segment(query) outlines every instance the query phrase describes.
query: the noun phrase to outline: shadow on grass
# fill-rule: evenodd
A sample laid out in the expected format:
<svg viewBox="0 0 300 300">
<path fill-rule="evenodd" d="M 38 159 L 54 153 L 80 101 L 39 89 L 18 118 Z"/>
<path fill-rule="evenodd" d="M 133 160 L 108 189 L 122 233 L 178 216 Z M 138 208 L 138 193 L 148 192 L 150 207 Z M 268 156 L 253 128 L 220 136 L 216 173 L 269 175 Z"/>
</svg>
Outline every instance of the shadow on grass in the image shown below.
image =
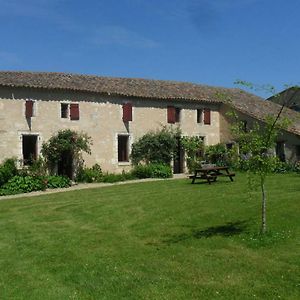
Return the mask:
<svg viewBox="0 0 300 300">
<path fill-rule="evenodd" d="M 167 239 L 163 240 L 163 243 L 169 244 L 178 243 L 185 240 L 192 238 L 200 239 L 204 238 L 208 238 L 216 236 L 229 237 L 236 235 L 242 234 L 242 233 L 246 232 L 248 225 L 248 221 L 238 221 L 234 222 L 230 222 L 223 225 L 217 226 L 208 227 L 208 228 L 201 230 L 191 230 L 190 233 L 184 233 L 176 235 L 174 235 Z"/>
</svg>

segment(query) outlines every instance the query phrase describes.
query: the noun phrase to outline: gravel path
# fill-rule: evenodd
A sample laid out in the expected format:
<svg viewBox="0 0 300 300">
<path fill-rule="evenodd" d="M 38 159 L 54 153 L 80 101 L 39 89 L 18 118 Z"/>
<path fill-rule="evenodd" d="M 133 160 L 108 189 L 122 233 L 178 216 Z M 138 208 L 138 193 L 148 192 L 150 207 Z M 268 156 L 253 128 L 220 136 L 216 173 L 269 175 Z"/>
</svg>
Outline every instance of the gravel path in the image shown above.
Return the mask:
<svg viewBox="0 0 300 300">
<path fill-rule="evenodd" d="M 165 179 L 151 178 L 134 180 L 130 180 L 121 182 L 111 183 L 82 183 L 76 184 L 68 188 L 46 189 L 48 190 L 42 191 L 38 191 L 27 193 L 13 195 L 5 196 L 0 196 L 0 200 L 15 199 L 20 198 L 37 196 L 42 195 L 66 192 L 77 190 L 107 187 L 117 185 L 136 183 L 137 183 L 166 180 L 171 180 L 178 179 L 187 178 L 187 174 L 176 174 L 172 177 L 174 178 Z"/>
</svg>

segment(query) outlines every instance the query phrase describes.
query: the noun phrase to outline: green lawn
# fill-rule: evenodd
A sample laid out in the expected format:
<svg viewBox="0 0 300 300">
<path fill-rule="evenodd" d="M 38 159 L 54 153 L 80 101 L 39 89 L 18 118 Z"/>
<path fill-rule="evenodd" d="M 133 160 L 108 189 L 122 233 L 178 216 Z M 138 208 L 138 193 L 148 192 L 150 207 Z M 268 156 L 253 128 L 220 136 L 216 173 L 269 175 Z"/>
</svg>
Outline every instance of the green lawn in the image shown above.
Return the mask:
<svg viewBox="0 0 300 300">
<path fill-rule="evenodd" d="M 199 184 L 191 185 L 189 180 L 171 180 L 113 186 L 103 188 L 69 192 L 20 199 L 0 201 L 0 299 L 188 299 L 300 299 L 300 175 L 278 175 L 270 177 L 267 183 L 268 195 L 268 225 L 272 232 L 261 241 L 256 235 L 260 224 L 260 194 L 256 193 L 249 197 L 245 175 L 239 173 L 232 184 L 226 177 L 213 185 Z"/>
</svg>

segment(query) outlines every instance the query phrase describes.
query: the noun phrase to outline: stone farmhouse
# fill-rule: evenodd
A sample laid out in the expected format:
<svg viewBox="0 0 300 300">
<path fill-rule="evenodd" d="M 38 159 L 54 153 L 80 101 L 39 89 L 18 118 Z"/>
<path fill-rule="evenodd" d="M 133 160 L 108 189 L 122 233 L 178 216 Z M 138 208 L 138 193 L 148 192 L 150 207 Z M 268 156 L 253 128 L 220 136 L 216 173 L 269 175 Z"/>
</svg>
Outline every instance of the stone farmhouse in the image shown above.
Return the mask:
<svg viewBox="0 0 300 300">
<path fill-rule="evenodd" d="M 59 73 L 17 72 L 2 72 L 0 74 L 0 160 L 11 157 L 17 157 L 21 164 L 27 164 L 30 157 L 38 157 L 43 142 L 62 129 L 70 129 L 87 133 L 93 139 L 92 154 L 84 157 L 86 165 L 90 166 L 96 163 L 100 164 L 104 171 L 117 172 L 130 169 L 130 154 L 131 144 L 148 131 L 158 129 L 164 125 L 179 126 L 184 136 L 196 136 L 201 137 L 206 145 L 225 143 L 229 146 L 233 143 L 230 133 L 230 122 L 226 113 L 231 110 L 235 110 L 244 122 L 246 127 L 251 125 L 254 121 L 263 122 L 267 115 L 277 115 L 281 105 L 263 99 L 238 89 L 221 88 L 182 82 L 123 78 L 113 78 L 94 76 Z M 284 115 L 293 121 L 292 125 L 280 135 L 275 152 L 283 159 L 300 160 L 300 124 L 299 113 L 286 108 Z M 174 162 L 174 173 L 185 172 L 184 152 Z"/>
</svg>

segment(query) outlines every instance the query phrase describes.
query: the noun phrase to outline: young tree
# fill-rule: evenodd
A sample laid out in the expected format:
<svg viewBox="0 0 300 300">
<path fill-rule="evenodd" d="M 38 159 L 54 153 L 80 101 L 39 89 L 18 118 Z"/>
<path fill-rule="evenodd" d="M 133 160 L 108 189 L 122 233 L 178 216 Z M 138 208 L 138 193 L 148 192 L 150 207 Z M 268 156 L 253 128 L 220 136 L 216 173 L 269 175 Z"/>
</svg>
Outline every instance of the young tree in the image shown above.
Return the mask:
<svg viewBox="0 0 300 300">
<path fill-rule="evenodd" d="M 266 181 L 267 176 L 274 168 L 277 162 L 277 158 L 274 154 L 274 148 L 279 132 L 287 128 L 289 121 L 281 116 L 284 110 L 284 109 L 293 99 L 296 93 L 289 96 L 289 99 L 284 99 L 283 103 L 279 109 L 277 115 L 267 117 L 264 123 L 260 123 L 256 122 L 251 129 L 246 130 L 243 122 L 238 119 L 237 115 L 233 113 L 235 120 L 235 125 L 232 126 L 232 131 L 235 138 L 239 145 L 240 157 L 240 162 L 243 164 L 243 168 L 251 174 L 258 175 L 259 179 L 262 200 L 261 205 L 261 232 L 265 233 L 267 229 L 267 216 L 266 211 L 267 204 Z M 251 84 L 240 81 L 238 83 L 252 89 L 255 87 Z M 272 87 L 268 86 L 268 90 L 274 93 L 275 89 Z"/>
</svg>

